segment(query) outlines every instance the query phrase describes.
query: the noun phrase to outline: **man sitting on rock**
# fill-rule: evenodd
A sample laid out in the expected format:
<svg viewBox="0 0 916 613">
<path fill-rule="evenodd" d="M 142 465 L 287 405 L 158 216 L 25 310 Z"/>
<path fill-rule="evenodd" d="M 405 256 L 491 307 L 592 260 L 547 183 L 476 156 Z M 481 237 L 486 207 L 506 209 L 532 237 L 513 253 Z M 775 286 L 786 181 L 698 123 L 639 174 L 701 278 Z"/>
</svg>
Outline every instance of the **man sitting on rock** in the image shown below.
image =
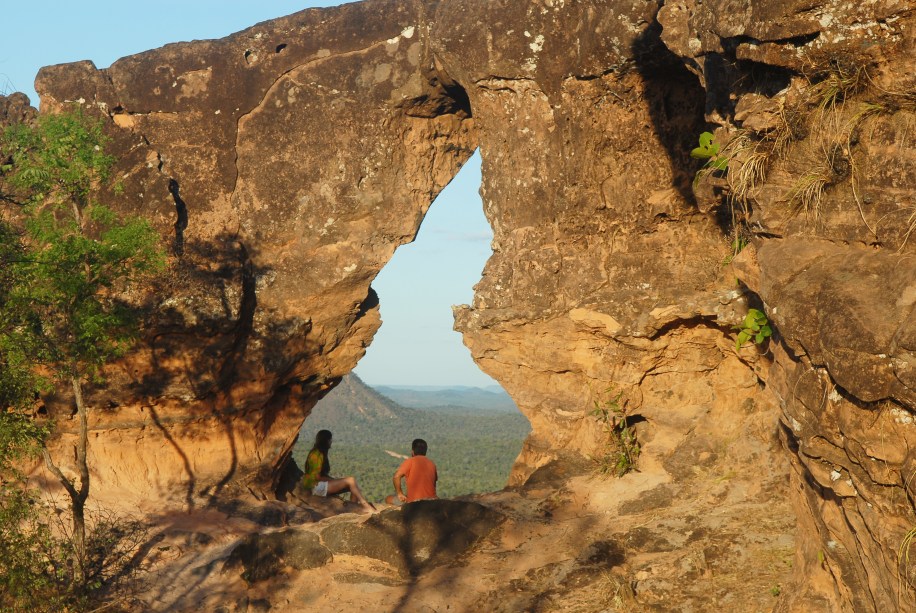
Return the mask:
<svg viewBox="0 0 916 613">
<path fill-rule="evenodd" d="M 415 439 L 412 443 L 412 457 L 405 460 L 394 474 L 393 480 L 396 496 L 389 495 L 386 499 L 387 504 L 399 505 L 403 503 L 424 499 L 432 499 L 437 498 L 436 491 L 436 485 L 438 477 L 436 466 L 426 455 L 428 447 L 426 441 L 422 439 Z M 407 494 L 402 493 L 402 478 L 406 478 L 407 484 Z"/>
</svg>

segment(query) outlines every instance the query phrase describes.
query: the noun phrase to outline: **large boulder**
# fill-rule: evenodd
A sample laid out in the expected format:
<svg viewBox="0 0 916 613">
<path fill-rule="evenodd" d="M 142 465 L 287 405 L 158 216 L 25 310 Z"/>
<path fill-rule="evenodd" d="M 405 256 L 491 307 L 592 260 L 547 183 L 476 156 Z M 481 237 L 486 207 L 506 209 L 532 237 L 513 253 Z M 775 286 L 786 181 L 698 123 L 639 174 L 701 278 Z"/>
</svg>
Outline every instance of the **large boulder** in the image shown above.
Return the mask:
<svg viewBox="0 0 916 613">
<path fill-rule="evenodd" d="M 499 512 L 474 502 L 438 499 L 417 501 L 398 508 L 387 509 L 363 522 L 343 522 L 333 523 L 321 531 L 321 539 L 325 546 L 334 553 L 369 557 L 388 563 L 404 574 L 417 575 L 434 567 L 451 563 L 498 526 L 504 519 Z"/>
<path fill-rule="evenodd" d="M 223 565 L 223 572 L 241 571 L 241 576 L 247 583 L 254 583 L 275 577 L 285 566 L 298 570 L 318 568 L 328 563 L 332 557 L 331 551 L 321 543 L 317 534 L 305 530 L 290 528 L 284 530 L 259 534 L 251 534 L 233 548 Z"/>
<path fill-rule="evenodd" d="M 144 301 L 146 336 L 135 352 L 106 372 L 107 385 L 90 393 L 92 444 L 93 494 L 113 504 L 153 499 L 173 505 L 196 505 L 247 484 L 268 493 L 311 406 L 354 367 L 380 324 L 378 300 L 369 284 L 398 246 L 412 240 L 430 203 L 473 152 L 477 144 L 466 98 L 437 64 L 431 51 L 424 8 L 407 2 L 385 1 L 306 11 L 258 25 L 221 40 L 177 44 L 122 59 L 104 70 L 86 62 L 44 68 L 35 81 L 46 113 L 76 105 L 105 119 L 123 193 L 104 195 L 119 211 L 144 215 L 158 228 L 171 251 L 170 272 Z M 65 397 L 48 405 L 58 422 L 58 449 L 67 450 L 76 429 Z"/>
</svg>

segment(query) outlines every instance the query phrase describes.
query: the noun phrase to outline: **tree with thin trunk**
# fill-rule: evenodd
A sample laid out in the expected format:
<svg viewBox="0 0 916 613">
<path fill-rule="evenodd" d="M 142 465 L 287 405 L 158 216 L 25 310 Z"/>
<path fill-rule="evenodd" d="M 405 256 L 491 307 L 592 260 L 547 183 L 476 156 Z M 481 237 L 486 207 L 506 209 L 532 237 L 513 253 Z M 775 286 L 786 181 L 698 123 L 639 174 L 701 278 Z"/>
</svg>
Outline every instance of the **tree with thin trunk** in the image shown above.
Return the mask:
<svg viewBox="0 0 916 613">
<path fill-rule="evenodd" d="M 77 437 L 74 450 L 76 477 L 68 478 L 45 446 L 42 452 L 48 470 L 56 476 L 69 496 L 72 518 L 75 582 L 85 579 L 86 539 L 85 509 L 90 489 L 88 454 L 88 409 L 85 393 L 87 386 L 101 384 L 104 365 L 126 353 L 139 332 L 137 311 L 124 297 L 137 294 L 142 284 L 164 267 L 165 261 L 158 234 L 141 218 L 122 218 L 95 200 L 100 188 L 107 183 L 114 159 L 103 151 L 107 141 L 100 121 L 93 121 L 80 111 L 40 116 L 33 124 L 17 124 L 5 130 L 0 138 L 0 182 L 8 203 L 0 222 L 0 252 L 3 286 L 0 290 L 0 409 L 19 406 L 42 393 L 71 398 L 77 421 Z"/>
</svg>

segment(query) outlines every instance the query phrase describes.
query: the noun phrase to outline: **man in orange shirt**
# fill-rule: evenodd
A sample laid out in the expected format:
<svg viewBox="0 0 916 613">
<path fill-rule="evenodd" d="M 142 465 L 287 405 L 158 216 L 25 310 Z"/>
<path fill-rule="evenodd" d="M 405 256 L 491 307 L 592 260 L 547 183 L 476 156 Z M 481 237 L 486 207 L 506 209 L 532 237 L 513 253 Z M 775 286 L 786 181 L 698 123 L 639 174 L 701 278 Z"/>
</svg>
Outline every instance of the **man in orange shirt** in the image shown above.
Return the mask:
<svg viewBox="0 0 916 613">
<path fill-rule="evenodd" d="M 436 466 L 426 455 L 428 447 L 426 441 L 422 439 L 415 439 L 412 443 L 412 457 L 404 461 L 393 476 L 393 482 L 397 496 L 388 496 L 386 501 L 390 504 L 397 504 L 424 499 L 437 498 L 436 491 L 436 485 L 438 477 Z M 407 484 L 407 494 L 402 493 L 402 478 L 406 478 Z"/>
</svg>

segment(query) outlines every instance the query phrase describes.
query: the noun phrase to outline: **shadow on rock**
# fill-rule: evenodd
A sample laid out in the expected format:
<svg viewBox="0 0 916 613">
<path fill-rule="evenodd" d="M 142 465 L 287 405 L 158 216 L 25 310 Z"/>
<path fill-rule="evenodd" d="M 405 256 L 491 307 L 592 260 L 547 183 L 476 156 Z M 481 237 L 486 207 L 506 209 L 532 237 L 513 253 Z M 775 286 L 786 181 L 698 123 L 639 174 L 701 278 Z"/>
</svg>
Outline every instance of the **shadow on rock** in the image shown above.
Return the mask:
<svg viewBox="0 0 916 613">
<path fill-rule="evenodd" d="M 224 573 L 241 569 L 241 577 L 249 584 L 254 583 L 274 577 L 286 566 L 299 570 L 318 568 L 332 560 L 332 552 L 321 543 L 318 535 L 312 532 L 292 528 L 265 534 L 251 534 L 232 550 L 223 567 Z"/>
<path fill-rule="evenodd" d="M 322 533 L 322 541 L 333 553 L 363 556 L 380 560 L 393 566 L 405 575 L 416 576 L 432 568 L 451 562 L 503 522 L 504 516 L 500 513 L 477 503 L 451 500 L 424 500 L 408 504 L 400 508 L 386 510 L 361 523 L 339 523 L 330 525 Z"/>
</svg>

